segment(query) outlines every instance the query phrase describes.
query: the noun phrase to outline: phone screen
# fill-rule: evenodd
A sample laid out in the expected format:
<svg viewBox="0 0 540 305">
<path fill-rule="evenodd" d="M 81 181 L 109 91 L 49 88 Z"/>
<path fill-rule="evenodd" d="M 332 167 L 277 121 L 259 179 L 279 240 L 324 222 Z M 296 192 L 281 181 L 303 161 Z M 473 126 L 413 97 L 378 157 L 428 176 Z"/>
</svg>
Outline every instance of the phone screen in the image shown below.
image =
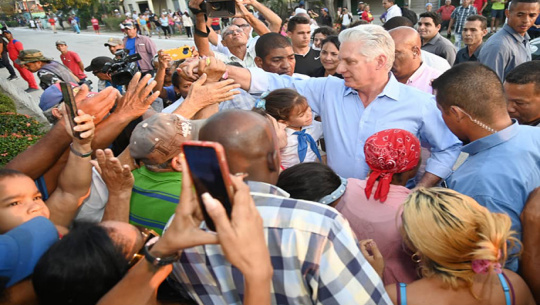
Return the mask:
<svg viewBox="0 0 540 305">
<path fill-rule="evenodd" d="M 80 132 L 77 132 L 72 129 L 78 124 L 74 121 L 74 119 L 77 115 L 77 108 L 71 85 L 71 84 L 66 83 L 61 81 L 60 86 L 64 102 L 66 107 L 66 111 L 69 118 L 69 123 L 70 121 L 72 131 L 75 137 L 79 138 L 80 140 Z"/>
<path fill-rule="evenodd" d="M 229 217 L 230 217 L 232 207 L 227 190 L 227 187 L 223 178 L 223 174 L 220 165 L 216 151 L 213 147 L 207 146 L 183 145 L 183 150 L 199 200 L 207 226 L 210 230 L 215 231 L 215 225 L 207 213 L 201 197 L 203 193 L 207 192 L 222 203 Z"/>
</svg>

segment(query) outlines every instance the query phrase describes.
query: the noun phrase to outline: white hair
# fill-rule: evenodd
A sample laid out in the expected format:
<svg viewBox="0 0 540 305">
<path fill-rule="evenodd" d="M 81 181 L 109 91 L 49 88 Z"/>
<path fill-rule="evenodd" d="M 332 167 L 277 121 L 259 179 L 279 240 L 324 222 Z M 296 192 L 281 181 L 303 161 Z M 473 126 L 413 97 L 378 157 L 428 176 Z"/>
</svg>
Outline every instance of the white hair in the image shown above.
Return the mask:
<svg viewBox="0 0 540 305">
<path fill-rule="evenodd" d="M 361 42 L 362 46 L 358 50 L 360 54 L 371 60 L 380 55 L 385 55 L 387 59 L 386 66 L 389 72 L 395 59 L 395 45 L 393 39 L 385 29 L 381 26 L 368 24 L 366 25 L 361 25 L 342 31 L 339 35 L 340 44 L 347 42 Z"/>
</svg>

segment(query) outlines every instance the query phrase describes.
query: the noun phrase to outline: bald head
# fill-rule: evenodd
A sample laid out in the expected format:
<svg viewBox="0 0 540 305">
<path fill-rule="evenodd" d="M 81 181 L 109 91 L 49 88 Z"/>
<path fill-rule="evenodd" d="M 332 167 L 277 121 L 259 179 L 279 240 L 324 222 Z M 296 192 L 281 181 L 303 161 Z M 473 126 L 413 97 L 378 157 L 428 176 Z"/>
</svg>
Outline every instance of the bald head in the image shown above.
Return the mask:
<svg viewBox="0 0 540 305">
<path fill-rule="evenodd" d="M 422 64 L 421 53 L 421 37 L 415 29 L 405 26 L 401 26 L 393 29 L 388 32 L 394 41 L 396 54 L 392 69 L 392 71 L 399 82 L 406 83 L 407 81 Z"/>
<path fill-rule="evenodd" d="M 231 173 L 248 173 L 250 180 L 265 182 L 273 184 L 277 181 L 277 177 L 279 173 L 279 156 L 275 143 L 276 136 L 273 128 L 270 124 L 267 119 L 260 115 L 250 111 L 238 110 L 231 110 L 217 113 L 209 119 L 199 132 L 199 140 L 204 141 L 212 141 L 220 143 L 224 148 L 226 154 L 229 167 Z"/>
<path fill-rule="evenodd" d="M 421 38 L 418 32 L 413 28 L 405 26 L 401 26 L 388 31 L 394 41 L 395 45 L 402 44 L 406 44 L 412 46 L 416 46 L 421 47 Z"/>
</svg>

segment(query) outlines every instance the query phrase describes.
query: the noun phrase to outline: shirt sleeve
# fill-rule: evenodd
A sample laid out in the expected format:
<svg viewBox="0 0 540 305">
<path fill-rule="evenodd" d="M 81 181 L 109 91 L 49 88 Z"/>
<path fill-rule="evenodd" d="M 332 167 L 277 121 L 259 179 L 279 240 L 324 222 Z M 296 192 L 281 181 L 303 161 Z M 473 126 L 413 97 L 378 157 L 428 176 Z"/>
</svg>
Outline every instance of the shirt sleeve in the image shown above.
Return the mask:
<svg viewBox="0 0 540 305">
<path fill-rule="evenodd" d="M 450 45 L 445 45 L 444 50 L 443 48 L 444 57 L 448 62 L 450 65 L 450 66 L 454 65 L 454 63 L 456 59 L 456 50 L 454 46 L 449 44 Z"/>
<path fill-rule="evenodd" d="M 338 216 L 335 220 L 327 241 L 322 250 L 319 268 L 319 275 L 317 283 L 311 280 L 313 291 L 317 291 L 317 304 L 392 304 L 385 290 L 381 279 L 374 270 L 361 253 L 354 235 L 349 226 L 342 216 Z"/>
<path fill-rule="evenodd" d="M 454 9 L 451 14 L 451 19 L 456 19 L 456 16 L 458 9 Z"/>
<path fill-rule="evenodd" d="M 156 55 L 157 53 L 156 47 L 154 43 L 151 39 L 147 38 L 146 45 L 148 53 L 152 56 Z"/>
<path fill-rule="evenodd" d="M 80 57 L 77 53 L 73 52 L 71 53 L 72 57 L 76 63 L 77 63 L 81 62 L 81 58 Z"/>
<path fill-rule="evenodd" d="M 277 89 L 286 88 L 293 88 L 307 99 L 308 103 L 314 112 L 321 114 L 322 103 L 324 96 L 326 82 L 329 78 L 322 78 L 300 79 L 286 75 L 280 75 L 273 73 L 266 72 L 259 68 L 249 68 L 251 75 L 251 84 L 249 93 L 260 93 Z"/>
<path fill-rule="evenodd" d="M 14 43 L 15 49 L 20 52 L 21 51 L 24 49 L 22 43 L 18 41 Z"/>
<path fill-rule="evenodd" d="M 483 64 L 494 70 L 499 77 L 502 83 L 504 80 L 504 73 L 507 61 L 509 63 L 509 53 L 506 48 L 502 47 L 498 47 L 491 45 L 485 45 L 480 51 L 479 57 L 479 61 Z"/>
<path fill-rule="evenodd" d="M 452 167 L 457 159 L 461 150 L 462 144 L 460 140 L 450 131 L 444 122 L 440 111 L 436 106 L 435 100 L 425 104 L 423 110 L 423 121 L 424 123 L 420 130 L 420 139 L 429 143 L 431 147 L 431 155 L 426 164 L 426 171 L 444 179 L 448 177 L 452 171 Z"/>
</svg>

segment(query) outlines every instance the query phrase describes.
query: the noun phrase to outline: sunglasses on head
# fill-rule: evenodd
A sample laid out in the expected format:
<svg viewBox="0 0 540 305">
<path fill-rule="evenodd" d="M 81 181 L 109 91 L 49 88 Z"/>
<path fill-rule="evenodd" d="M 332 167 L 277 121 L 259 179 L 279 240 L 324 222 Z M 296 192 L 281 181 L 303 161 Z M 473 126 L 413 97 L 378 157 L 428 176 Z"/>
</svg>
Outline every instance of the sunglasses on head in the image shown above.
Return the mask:
<svg viewBox="0 0 540 305">
<path fill-rule="evenodd" d="M 135 253 L 129 262 L 129 269 L 133 266 L 138 262 L 144 257 L 144 248 L 148 242 L 152 239 L 156 237 L 159 237 L 159 234 L 154 231 L 153 230 L 142 227 L 136 226 L 136 227 L 139 231 L 141 234 L 143 240 L 143 244 L 141 248 Z"/>
</svg>

